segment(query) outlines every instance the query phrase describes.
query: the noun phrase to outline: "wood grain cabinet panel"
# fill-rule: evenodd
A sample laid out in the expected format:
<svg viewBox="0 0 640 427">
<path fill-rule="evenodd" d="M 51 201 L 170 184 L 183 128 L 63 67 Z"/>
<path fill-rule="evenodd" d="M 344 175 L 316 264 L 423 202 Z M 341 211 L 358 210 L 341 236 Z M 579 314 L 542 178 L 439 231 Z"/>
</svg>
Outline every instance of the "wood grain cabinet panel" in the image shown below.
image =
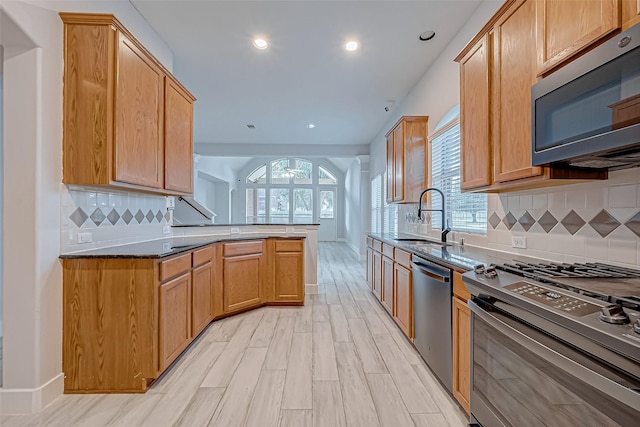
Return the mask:
<svg viewBox="0 0 640 427">
<path fill-rule="evenodd" d="M 394 290 L 394 264 L 393 260 L 383 255 L 382 260 L 382 296 L 381 301 L 383 306 L 392 316 L 395 315 Z"/>
<path fill-rule="evenodd" d="M 470 376 L 471 330 L 471 313 L 467 301 L 470 295 L 462 280 L 462 276 L 459 272 L 454 272 L 453 283 L 452 314 L 452 335 L 453 357 L 453 392 L 454 396 L 467 413 L 470 413 L 470 396 L 471 380 Z"/>
<path fill-rule="evenodd" d="M 535 69 L 536 46 L 535 39 L 535 1 L 518 1 L 495 23 L 493 39 L 494 44 L 493 51 L 494 58 L 493 67 L 493 96 L 494 118 L 493 137 L 494 159 L 494 181 L 502 182 L 543 175 L 543 167 L 531 166 L 531 86 L 536 82 Z"/>
<path fill-rule="evenodd" d="M 393 267 L 395 295 L 394 301 L 395 305 L 394 310 L 394 319 L 398 325 L 407 337 L 412 340 L 414 336 L 413 333 L 413 304 L 412 281 L 412 274 L 410 270 L 396 262 Z"/>
<path fill-rule="evenodd" d="M 372 284 L 372 290 L 374 294 L 378 299 L 378 300 L 382 300 L 383 293 L 382 292 L 382 282 L 383 284 L 382 275 L 382 259 L 383 257 L 381 253 L 377 251 L 373 251 L 373 257 Z"/>
<path fill-rule="evenodd" d="M 213 294 L 213 269 L 212 262 L 210 261 L 202 265 L 193 269 L 192 274 L 192 318 L 191 322 L 192 326 L 192 336 L 195 337 L 214 319 Z"/>
<path fill-rule="evenodd" d="M 111 14 L 59 13 L 64 23 L 63 154 L 63 180 L 64 184 L 112 186 L 162 194 L 185 194 L 192 192 L 192 105 L 195 100 L 119 21 Z M 165 90 L 165 79 L 171 82 Z"/>
<path fill-rule="evenodd" d="M 622 26 L 621 30 L 624 31 L 639 23 L 640 23 L 640 0 L 621 0 L 621 10 Z"/>
<path fill-rule="evenodd" d="M 366 280 L 368 285 L 371 290 L 373 290 L 373 250 L 371 247 L 367 247 L 366 252 Z"/>
<path fill-rule="evenodd" d="M 191 322 L 192 288 L 191 273 L 186 273 L 160 286 L 159 317 L 160 357 L 160 370 L 163 371 L 184 351 L 190 342 L 192 337 Z"/>
<path fill-rule="evenodd" d="M 163 137 L 163 108 L 164 76 L 159 67 L 124 34 L 120 33 L 118 39 L 116 107 L 116 124 L 114 180 L 127 183 L 162 189 L 164 166 Z"/>
<path fill-rule="evenodd" d="M 388 203 L 417 203 L 421 191 L 428 185 L 427 166 L 428 162 L 427 147 L 427 132 L 428 116 L 403 116 L 386 135 L 387 175 L 387 194 L 386 199 Z"/>
<path fill-rule="evenodd" d="M 304 261 L 302 252 L 280 252 L 276 251 L 274 258 L 274 302 L 287 301 L 293 301 L 302 302 L 304 298 Z"/>
<path fill-rule="evenodd" d="M 460 61 L 460 76 L 461 110 L 460 114 L 461 128 L 461 153 L 465 153 L 461 157 L 461 189 L 466 190 L 489 186 L 492 181 L 491 171 L 492 167 L 492 160 L 490 126 L 490 77 L 489 60 L 491 49 L 489 34 L 485 34 Z"/>
<path fill-rule="evenodd" d="M 264 266 L 264 260 L 262 254 L 255 254 L 251 255 L 243 255 L 231 257 L 225 257 L 223 262 L 224 290 L 224 312 L 229 313 L 243 310 L 261 305 L 263 302 L 263 282 L 266 272 Z"/>
<path fill-rule="evenodd" d="M 193 193 L 193 176 L 192 172 L 193 154 L 193 101 L 190 95 L 170 78 L 165 77 L 165 140 L 164 151 L 165 157 L 165 178 L 164 185 L 166 189 L 187 193 Z"/>
<path fill-rule="evenodd" d="M 536 16 L 531 20 L 537 23 L 537 27 L 534 31 L 534 38 L 537 33 L 537 75 L 542 75 L 566 61 L 605 36 L 620 28 L 620 0 L 600 0 L 578 1 L 554 0 L 531 0 L 532 5 L 536 8 Z"/>
</svg>

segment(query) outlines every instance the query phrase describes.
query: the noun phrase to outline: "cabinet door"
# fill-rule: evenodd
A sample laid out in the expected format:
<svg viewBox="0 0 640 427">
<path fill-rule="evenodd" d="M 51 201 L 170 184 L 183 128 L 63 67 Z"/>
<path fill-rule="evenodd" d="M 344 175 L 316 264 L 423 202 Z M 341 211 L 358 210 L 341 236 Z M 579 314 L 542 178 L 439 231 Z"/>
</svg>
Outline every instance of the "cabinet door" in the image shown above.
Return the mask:
<svg viewBox="0 0 640 427">
<path fill-rule="evenodd" d="M 373 251 L 371 248 L 367 248 L 366 253 L 366 259 L 367 263 L 366 270 L 366 279 L 367 283 L 372 291 L 373 289 Z"/>
<path fill-rule="evenodd" d="M 622 0 L 621 4 L 622 12 L 621 10 L 622 22 L 622 31 L 625 31 L 630 28 L 636 24 L 640 23 L 640 0 Z"/>
<path fill-rule="evenodd" d="M 387 203 L 393 202 L 394 183 L 395 177 L 393 156 L 394 154 L 394 136 L 392 131 L 386 138 L 386 199 Z"/>
<path fill-rule="evenodd" d="M 579 1 L 555 0 L 538 0 L 529 2 L 532 7 L 536 7 L 536 16 L 531 17 L 531 23 L 537 22 L 537 75 L 541 75 L 552 68 L 572 57 L 596 41 L 620 27 L 619 0 L 601 0 Z M 536 36 L 535 30 L 532 37 Z"/>
<path fill-rule="evenodd" d="M 471 326 L 470 321 L 470 310 L 465 301 L 452 297 L 453 335 L 453 392 L 454 396 L 465 410 L 470 414 L 470 345 L 471 339 L 470 330 Z"/>
<path fill-rule="evenodd" d="M 164 75 L 151 59 L 122 34 L 119 34 L 115 107 L 116 123 L 114 180 L 122 182 L 157 188 L 162 188 L 164 177 L 163 171 L 164 163 L 163 136 L 163 109 Z"/>
<path fill-rule="evenodd" d="M 404 179 L 404 202 L 417 203 L 422 190 L 428 187 L 427 164 L 428 164 L 427 143 L 427 120 L 423 121 L 412 121 L 406 123 L 404 146 L 404 166 L 405 170 Z"/>
<path fill-rule="evenodd" d="M 405 171 L 404 158 L 404 154 L 405 123 L 401 122 L 393 131 L 393 166 L 394 164 L 393 173 L 394 178 L 393 187 L 393 201 L 403 201 L 405 196 L 404 191 L 404 175 Z"/>
<path fill-rule="evenodd" d="M 489 34 L 485 34 L 476 44 L 460 61 L 461 127 L 461 189 L 465 190 L 488 186 L 491 184 L 491 158 L 492 160 L 490 133 L 490 76 L 489 72 L 490 50 Z"/>
<path fill-rule="evenodd" d="M 535 69 L 535 1 L 526 1 L 520 0 L 507 10 L 494 26 L 493 77 L 493 96 L 494 126 L 493 130 L 494 164 L 494 181 L 502 182 L 538 176 L 544 173 L 543 167 L 531 167 L 531 86 L 536 82 Z M 581 2 L 566 2 L 572 4 Z"/>
<path fill-rule="evenodd" d="M 304 301 L 304 275 L 303 271 L 304 261 L 302 252 L 276 252 L 274 259 L 274 267 L 275 273 L 274 277 L 275 301 Z"/>
<path fill-rule="evenodd" d="M 394 263 L 395 300 L 395 314 L 394 318 L 402 330 L 409 339 L 413 339 L 413 305 L 412 282 L 411 271 L 397 263 Z"/>
<path fill-rule="evenodd" d="M 160 371 L 165 370 L 182 352 L 189 345 L 191 338 L 191 273 L 188 272 L 160 286 L 160 295 L 159 299 L 160 307 L 159 313 L 160 359 Z"/>
<path fill-rule="evenodd" d="M 393 267 L 394 263 L 393 260 L 387 257 L 383 256 L 382 259 L 382 296 L 381 301 L 384 308 L 393 316 L 394 314 L 394 271 Z"/>
<path fill-rule="evenodd" d="M 165 189 L 188 193 L 193 193 L 193 142 L 192 138 L 193 132 L 192 128 L 193 120 L 193 101 L 178 85 L 169 78 L 165 78 L 165 91 L 165 147 L 165 181 L 164 185 Z"/>
<path fill-rule="evenodd" d="M 261 305 L 262 304 L 263 282 L 266 272 L 263 266 L 263 258 L 262 253 L 225 258 L 223 262 L 224 300 L 224 309 L 225 313 L 237 311 Z"/>
<path fill-rule="evenodd" d="M 372 277 L 373 277 L 372 284 L 373 282 L 372 290 L 376 297 L 380 300 L 382 300 L 382 254 L 374 250 L 373 255 L 373 266 Z"/>
<path fill-rule="evenodd" d="M 197 336 L 213 319 L 213 296 L 212 292 L 213 288 L 213 271 L 212 262 L 210 261 L 199 267 L 195 268 L 192 272 L 192 336 Z"/>
</svg>

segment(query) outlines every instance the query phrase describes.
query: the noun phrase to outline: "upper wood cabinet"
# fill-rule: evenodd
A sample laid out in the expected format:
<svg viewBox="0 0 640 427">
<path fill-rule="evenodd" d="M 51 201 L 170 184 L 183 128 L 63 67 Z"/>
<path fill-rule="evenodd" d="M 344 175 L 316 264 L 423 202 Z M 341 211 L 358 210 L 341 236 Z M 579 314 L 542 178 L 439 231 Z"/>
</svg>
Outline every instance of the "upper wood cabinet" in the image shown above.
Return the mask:
<svg viewBox="0 0 640 427">
<path fill-rule="evenodd" d="M 639 23 L 640 23 L 640 0 L 621 0 L 621 11 L 622 25 L 621 30 L 624 31 Z"/>
<path fill-rule="evenodd" d="M 555 0 L 535 0 L 537 31 L 533 34 L 537 34 L 538 53 L 537 58 L 537 75 L 542 75 L 575 55 L 598 40 L 620 27 L 620 0 L 597 0 L 577 1 Z"/>
<path fill-rule="evenodd" d="M 403 116 L 386 135 L 387 163 L 387 193 L 386 198 L 388 203 L 417 203 L 421 191 L 428 186 L 427 165 L 427 138 L 428 116 Z"/>
<path fill-rule="evenodd" d="M 64 184 L 89 185 L 108 185 L 166 194 L 184 194 L 192 192 L 192 130 L 194 97 L 131 35 L 113 15 L 60 13 L 64 26 L 64 70 L 63 179 Z"/>
<path fill-rule="evenodd" d="M 531 159 L 531 87 L 536 81 L 536 0 L 507 1 L 480 33 L 463 50 L 456 60 L 460 63 L 461 115 L 461 190 L 496 192 L 563 184 L 589 179 L 606 179 L 607 171 L 570 169 L 558 167 L 533 166 Z"/>
<path fill-rule="evenodd" d="M 492 181 L 491 171 L 492 161 L 490 126 L 490 70 L 489 66 L 491 47 L 489 34 L 485 34 L 460 60 L 461 110 L 460 114 L 461 128 L 461 153 L 465 153 L 461 158 L 461 189 L 466 190 L 489 186 Z"/>
</svg>

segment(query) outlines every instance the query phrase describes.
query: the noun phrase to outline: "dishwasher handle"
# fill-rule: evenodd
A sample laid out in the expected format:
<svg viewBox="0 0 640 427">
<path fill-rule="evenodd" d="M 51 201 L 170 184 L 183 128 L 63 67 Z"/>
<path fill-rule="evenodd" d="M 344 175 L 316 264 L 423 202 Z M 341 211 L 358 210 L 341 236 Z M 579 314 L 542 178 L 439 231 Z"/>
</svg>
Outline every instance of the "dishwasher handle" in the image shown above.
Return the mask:
<svg viewBox="0 0 640 427">
<path fill-rule="evenodd" d="M 412 263 L 412 267 L 417 270 L 421 273 L 431 278 L 444 283 L 448 283 L 451 279 L 451 274 L 450 270 L 441 267 L 423 260 L 418 261 L 414 260 Z"/>
</svg>

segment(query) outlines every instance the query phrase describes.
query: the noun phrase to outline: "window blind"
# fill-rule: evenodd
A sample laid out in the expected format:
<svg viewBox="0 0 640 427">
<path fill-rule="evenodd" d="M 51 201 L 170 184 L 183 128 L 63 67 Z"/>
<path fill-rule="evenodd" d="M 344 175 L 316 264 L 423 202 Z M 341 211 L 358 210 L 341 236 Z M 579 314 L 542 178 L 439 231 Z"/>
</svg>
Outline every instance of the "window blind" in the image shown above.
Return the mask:
<svg viewBox="0 0 640 427">
<path fill-rule="evenodd" d="M 383 205 L 383 222 L 382 233 L 396 233 L 398 228 L 397 204 L 388 204 L 386 201 L 387 197 L 386 192 L 386 185 L 383 185 L 382 203 Z M 382 177 L 382 182 L 386 184 L 386 173 Z"/>
<path fill-rule="evenodd" d="M 460 136 L 460 129 L 459 118 L 457 123 L 435 137 L 431 141 L 431 164 L 432 186 L 438 188 L 445 194 L 446 202 L 446 223 L 453 230 L 480 233 L 486 233 L 487 215 L 487 194 L 462 194 L 460 188 L 460 167 L 461 163 Z M 442 208 L 441 197 L 432 191 L 431 195 L 432 207 L 437 210 Z M 433 228 L 442 228 L 440 212 L 431 212 Z"/>
<path fill-rule="evenodd" d="M 381 221 L 382 213 L 381 209 L 382 197 L 382 175 L 376 175 L 371 181 L 371 196 L 370 200 L 371 206 L 371 232 L 376 233 L 381 233 Z"/>
</svg>

